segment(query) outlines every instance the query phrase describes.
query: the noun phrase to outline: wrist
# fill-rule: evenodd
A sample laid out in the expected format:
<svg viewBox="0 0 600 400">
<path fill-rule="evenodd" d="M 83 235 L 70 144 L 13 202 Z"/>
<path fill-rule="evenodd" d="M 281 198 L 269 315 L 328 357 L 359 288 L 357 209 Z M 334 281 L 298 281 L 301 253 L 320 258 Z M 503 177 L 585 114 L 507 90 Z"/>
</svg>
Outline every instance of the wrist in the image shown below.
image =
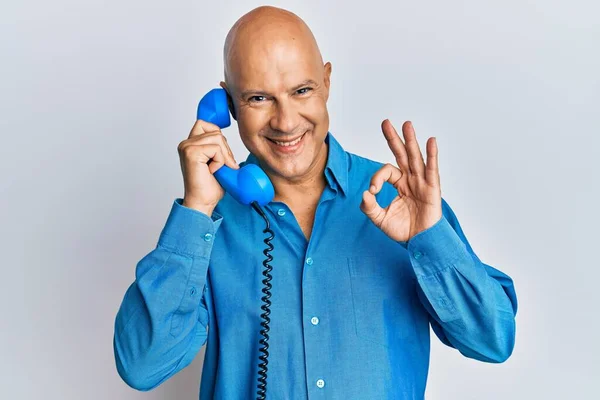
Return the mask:
<svg viewBox="0 0 600 400">
<path fill-rule="evenodd" d="M 187 199 L 184 197 L 182 204 L 183 206 L 196 210 L 205 214 L 211 217 L 215 207 L 216 206 L 203 204 L 198 202 L 194 202 L 193 200 Z"/>
</svg>

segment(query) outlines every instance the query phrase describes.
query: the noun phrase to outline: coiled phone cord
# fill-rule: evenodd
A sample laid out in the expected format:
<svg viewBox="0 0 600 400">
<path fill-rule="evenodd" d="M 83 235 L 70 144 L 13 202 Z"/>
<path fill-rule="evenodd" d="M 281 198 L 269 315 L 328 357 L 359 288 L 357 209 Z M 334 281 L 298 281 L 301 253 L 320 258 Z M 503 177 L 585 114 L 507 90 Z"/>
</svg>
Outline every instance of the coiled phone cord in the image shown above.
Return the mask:
<svg viewBox="0 0 600 400">
<path fill-rule="evenodd" d="M 266 277 L 262 281 L 264 285 L 262 291 L 265 295 L 261 298 L 264 303 L 260 308 L 265 312 L 260 315 L 262 319 L 261 324 L 263 328 L 259 333 L 264 337 L 258 342 L 264 346 L 259 349 L 262 353 L 258 358 L 262 361 L 259 363 L 257 400 L 266 400 L 268 361 L 268 346 L 269 335 L 270 309 L 271 301 L 268 299 L 272 296 L 270 290 L 272 286 L 270 282 L 272 278 L 270 274 L 272 267 L 269 262 L 273 260 L 273 256 L 269 252 L 275 249 L 271 241 L 275 237 L 274 233 L 270 228 L 270 224 L 268 219 L 264 212 L 258 203 L 254 200 L 251 204 L 254 209 L 262 216 L 266 224 L 266 228 L 262 231 L 271 235 L 263 240 L 267 247 L 262 253 L 267 257 L 263 262 L 264 267 L 263 274 Z"/>
</svg>

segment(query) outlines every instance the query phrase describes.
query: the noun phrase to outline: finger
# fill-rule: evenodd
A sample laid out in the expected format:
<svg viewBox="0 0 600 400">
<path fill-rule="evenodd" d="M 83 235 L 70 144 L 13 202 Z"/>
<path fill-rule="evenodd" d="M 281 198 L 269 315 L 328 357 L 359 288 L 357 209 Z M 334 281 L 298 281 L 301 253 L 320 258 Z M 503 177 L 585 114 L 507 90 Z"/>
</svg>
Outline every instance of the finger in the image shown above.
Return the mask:
<svg viewBox="0 0 600 400">
<path fill-rule="evenodd" d="M 385 210 L 377 203 L 375 195 L 368 191 L 364 191 L 363 194 L 362 201 L 360 205 L 361 210 L 376 226 L 380 227 L 385 215 Z"/>
<path fill-rule="evenodd" d="M 201 145 L 189 145 L 190 149 L 187 151 L 196 151 L 195 155 L 188 160 L 193 163 L 197 163 L 208 164 L 209 169 L 211 173 L 213 173 L 223 166 L 226 162 L 226 158 L 223 152 L 223 148 L 217 144 L 203 144 Z"/>
<path fill-rule="evenodd" d="M 381 127 L 388 144 L 394 155 L 398 166 L 403 171 L 409 172 L 408 156 L 406 151 L 405 146 L 397 132 L 391 122 L 387 119 L 382 122 Z"/>
<path fill-rule="evenodd" d="M 229 146 L 224 136 L 220 132 L 214 136 L 216 136 L 217 143 L 221 146 L 225 160 L 226 165 L 234 169 L 239 169 L 238 163 L 237 163 Z"/>
<path fill-rule="evenodd" d="M 223 144 L 227 151 L 228 161 L 229 161 L 227 165 L 228 165 L 233 168 L 238 169 L 239 169 L 239 166 L 232 152 L 227 140 L 226 136 L 221 133 L 220 138 L 222 140 L 222 144 Z"/>
<path fill-rule="evenodd" d="M 396 189 L 400 190 L 400 181 L 402 177 L 402 172 L 396 167 L 388 163 L 382 167 L 375 173 L 371 179 L 370 185 L 369 192 L 374 195 L 380 192 L 380 191 L 383 186 L 384 182 L 388 182 L 393 185 Z"/>
<path fill-rule="evenodd" d="M 210 122 L 199 119 L 197 119 L 189 135 L 188 139 L 192 138 L 206 135 L 210 133 L 220 134 L 224 140 L 223 143 L 227 150 L 228 158 L 227 163 L 231 168 L 239 169 L 239 166 L 235 159 L 231 150 L 227 142 L 225 137 L 222 133 L 219 126 Z"/>
<path fill-rule="evenodd" d="M 222 148 L 226 163 L 230 167 L 235 169 L 239 169 L 239 166 L 228 144 L 224 135 L 219 131 L 216 132 L 204 133 L 193 137 L 183 142 L 180 146 L 183 148 L 192 145 L 215 144 L 219 145 Z"/>
<path fill-rule="evenodd" d="M 213 149 L 211 146 L 211 151 L 212 159 L 208 165 L 210 172 L 214 174 L 220 168 L 227 163 L 227 159 L 224 154 L 222 147 L 215 144 Z M 212 154 L 214 150 L 214 155 Z"/>
<path fill-rule="evenodd" d="M 427 150 L 427 160 L 425 176 L 426 181 L 431 185 L 439 185 L 440 183 L 439 171 L 438 162 L 438 154 L 437 141 L 435 137 L 428 139 L 426 146 Z"/>
<path fill-rule="evenodd" d="M 220 131 L 220 128 L 216 125 L 206 121 L 200 120 L 202 119 L 197 119 L 191 130 L 189 135 L 188 138 L 191 138 L 195 136 L 210 132 Z"/>
<path fill-rule="evenodd" d="M 409 160 L 410 171 L 412 175 L 420 176 L 425 178 L 424 174 L 425 166 L 422 153 L 421 152 L 412 123 L 411 121 L 407 121 L 403 124 L 402 128 L 406 144 Z"/>
</svg>

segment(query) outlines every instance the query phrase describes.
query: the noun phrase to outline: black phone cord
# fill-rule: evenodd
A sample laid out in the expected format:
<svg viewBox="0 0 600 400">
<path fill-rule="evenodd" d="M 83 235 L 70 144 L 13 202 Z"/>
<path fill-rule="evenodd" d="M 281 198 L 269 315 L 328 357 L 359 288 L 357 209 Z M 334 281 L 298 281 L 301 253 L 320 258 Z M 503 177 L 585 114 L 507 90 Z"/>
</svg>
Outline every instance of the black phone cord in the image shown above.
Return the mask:
<svg viewBox="0 0 600 400">
<path fill-rule="evenodd" d="M 271 242 L 274 237 L 274 233 L 270 228 L 270 224 L 268 219 L 264 212 L 258 203 L 254 200 L 251 204 L 254 209 L 262 216 L 266 224 L 266 228 L 262 231 L 271 235 L 263 240 L 267 247 L 262 253 L 267 257 L 263 262 L 264 269 L 262 274 L 266 277 L 262 281 L 264 285 L 262 291 L 265 295 L 261 298 L 264 304 L 260 308 L 264 311 L 261 315 L 262 320 L 260 325 L 264 328 L 259 333 L 264 337 L 258 342 L 263 346 L 258 350 L 263 353 L 258 358 L 262 361 L 259 363 L 257 400 L 266 400 L 268 361 L 268 346 L 269 334 L 270 311 L 271 301 L 268 299 L 272 296 L 270 290 L 272 286 L 270 282 L 272 278 L 270 274 L 272 267 L 269 262 L 273 260 L 273 256 L 269 252 L 275 248 Z"/>
</svg>

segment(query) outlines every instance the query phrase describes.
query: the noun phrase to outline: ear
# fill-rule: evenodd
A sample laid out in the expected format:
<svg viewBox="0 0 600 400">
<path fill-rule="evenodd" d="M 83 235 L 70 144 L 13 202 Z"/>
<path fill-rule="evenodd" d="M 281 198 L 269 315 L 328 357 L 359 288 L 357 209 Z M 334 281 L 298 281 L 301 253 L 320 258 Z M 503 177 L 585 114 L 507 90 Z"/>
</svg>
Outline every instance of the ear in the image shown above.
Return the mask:
<svg viewBox="0 0 600 400">
<path fill-rule="evenodd" d="M 327 62 L 324 66 L 324 82 L 326 95 L 325 96 L 325 101 L 327 101 L 329 96 L 330 84 L 330 78 L 331 74 L 332 66 L 330 62 Z"/>
<path fill-rule="evenodd" d="M 233 118 L 233 119 L 237 121 L 235 110 L 232 97 L 230 94 L 226 84 L 224 81 L 220 81 L 220 86 L 226 91 L 228 104 L 229 110 Z"/>
</svg>

